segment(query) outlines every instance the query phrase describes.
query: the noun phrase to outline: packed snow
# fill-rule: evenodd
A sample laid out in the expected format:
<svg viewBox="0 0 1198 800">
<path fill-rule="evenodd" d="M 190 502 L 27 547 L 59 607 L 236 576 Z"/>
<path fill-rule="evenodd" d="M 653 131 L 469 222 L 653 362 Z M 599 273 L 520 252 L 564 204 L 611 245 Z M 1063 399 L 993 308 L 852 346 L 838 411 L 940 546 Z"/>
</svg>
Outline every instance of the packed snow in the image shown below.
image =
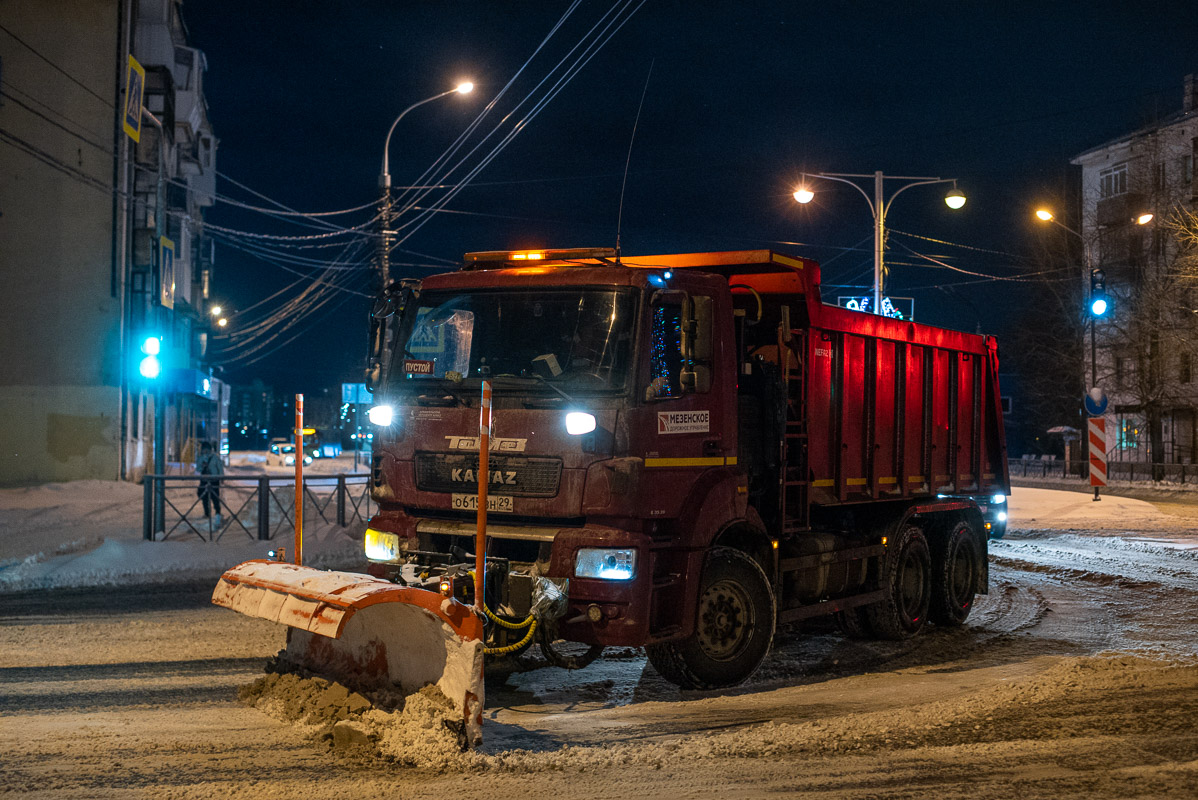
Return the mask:
<svg viewBox="0 0 1198 800">
<path fill-rule="evenodd" d="M 581 673 L 551 668 L 532 651 L 518 664 L 488 670 L 483 748 L 460 753 L 443 698 L 430 689 L 406 698 L 370 697 L 312 677 L 259 674 L 284 641 L 281 627 L 206 605 L 202 584 L 224 568 L 291 539 L 285 531 L 274 544 L 226 535 L 221 541 L 141 539 L 141 486 L 87 482 L 0 491 L 0 591 L 161 583 L 135 592 L 9 594 L 0 639 L 0 796 L 69 797 L 284 798 L 298 796 L 526 798 L 533 793 L 566 797 L 670 796 L 740 798 L 764 796 L 875 797 L 959 796 L 1086 797 L 1183 796 L 1197 783 L 1198 654 L 1191 617 L 1198 598 L 1198 506 L 1176 507 L 1127 498 L 1016 488 L 1010 502 L 1011 530 L 991 547 L 991 588 L 962 629 L 932 630 L 907 642 L 851 642 L 824 624 L 782 630 L 761 670 L 744 686 L 721 692 L 682 692 L 655 675 L 639 648 L 611 650 Z M 359 560 L 359 529 L 312 532 L 305 558 Z M 168 586 L 199 580 L 190 601 Z"/>
</svg>

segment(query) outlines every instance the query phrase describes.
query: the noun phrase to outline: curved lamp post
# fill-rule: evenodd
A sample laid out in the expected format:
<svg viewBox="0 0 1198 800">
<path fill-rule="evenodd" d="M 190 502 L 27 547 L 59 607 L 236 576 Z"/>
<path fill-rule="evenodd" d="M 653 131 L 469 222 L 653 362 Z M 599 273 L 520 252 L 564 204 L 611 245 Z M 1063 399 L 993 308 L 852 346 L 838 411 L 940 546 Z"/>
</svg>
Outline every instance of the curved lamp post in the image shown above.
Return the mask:
<svg viewBox="0 0 1198 800">
<path fill-rule="evenodd" d="M 895 198 L 906 189 L 922 185 L 949 183 L 954 184 L 945 197 L 945 202 L 950 209 L 957 210 L 964 206 L 967 197 L 957 188 L 956 179 L 943 179 L 938 177 L 886 176 L 880 170 L 872 174 L 830 173 L 802 174 L 803 183 L 793 194 L 796 201 L 802 204 L 810 203 L 816 195 L 806 184 L 808 177 L 846 183 L 861 193 L 869 205 L 874 222 L 874 252 L 873 313 L 880 313 L 882 303 L 884 272 L 885 219 Z M 888 197 L 884 198 L 884 180 L 908 181 Z M 874 194 L 872 198 L 854 179 L 873 178 Z"/>
<path fill-rule="evenodd" d="M 391 228 L 392 213 L 391 194 L 391 179 L 389 171 L 389 148 L 392 135 L 401 119 L 413 109 L 452 94 L 468 94 L 474 89 L 474 83 L 464 81 L 453 89 L 428 97 L 409 106 L 398 115 L 390 127 L 386 136 L 383 149 L 381 170 L 378 183 L 380 191 L 380 216 L 381 234 L 379 242 L 378 263 L 381 282 L 384 289 L 389 282 L 389 259 L 393 232 Z"/>
<path fill-rule="evenodd" d="M 1080 232 L 1060 222 L 1050 208 L 1042 207 L 1035 211 L 1035 215 L 1040 221 L 1054 224 L 1077 238 L 1082 245 L 1083 259 L 1085 267 L 1090 273 L 1092 288 L 1094 284 L 1094 273 L 1098 270 L 1093 265 L 1089 247 L 1087 242 Z M 1090 298 L 1091 308 L 1090 319 L 1091 371 L 1092 387 L 1098 387 L 1098 380 L 1096 362 L 1096 336 L 1095 331 L 1097 318 L 1107 311 L 1107 305 L 1103 304 L 1100 310 L 1093 305 L 1095 297 Z M 1143 212 L 1131 219 L 1138 225 L 1145 225 L 1153 220 L 1154 216 L 1151 212 Z"/>
</svg>

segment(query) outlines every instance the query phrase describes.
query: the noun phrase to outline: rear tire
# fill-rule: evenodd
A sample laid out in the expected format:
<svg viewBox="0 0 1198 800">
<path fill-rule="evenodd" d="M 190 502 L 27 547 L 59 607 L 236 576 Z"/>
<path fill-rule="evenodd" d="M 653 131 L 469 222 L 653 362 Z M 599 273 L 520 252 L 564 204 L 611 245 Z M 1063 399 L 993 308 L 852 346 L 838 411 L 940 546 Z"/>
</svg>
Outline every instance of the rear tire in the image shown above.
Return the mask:
<svg viewBox="0 0 1198 800">
<path fill-rule="evenodd" d="M 921 529 L 914 525 L 905 525 L 893 538 L 889 545 L 881 586 L 888 593 L 884 601 L 865 608 L 865 617 L 872 632 L 880 639 L 901 640 L 917 635 L 926 623 L 931 599 L 931 556 L 927 541 Z"/>
<path fill-rule="evenodd" d="M 695 632 L 683 641 L 648 645 L 648 660 L 665 679 L 684 689 L 712 689 L 734 686 L 748 679 L 757 669 L 769 651 L 776 625 L 776 602 L 770 582 L 757 562 L 745 553 L 726 547 L 712 547 L 706 559 L 699 591 Z"/>
<path fill-rule="evenodd" d="M 954 627 L 962 625 L 971 611 L 977 593 L 980 558 L 973 531 L 968 522 L 960 521 L 949 532 L 942 547 L 938 548 L 934 562 L 930 618 L 935 624 Z"/>
</svg>

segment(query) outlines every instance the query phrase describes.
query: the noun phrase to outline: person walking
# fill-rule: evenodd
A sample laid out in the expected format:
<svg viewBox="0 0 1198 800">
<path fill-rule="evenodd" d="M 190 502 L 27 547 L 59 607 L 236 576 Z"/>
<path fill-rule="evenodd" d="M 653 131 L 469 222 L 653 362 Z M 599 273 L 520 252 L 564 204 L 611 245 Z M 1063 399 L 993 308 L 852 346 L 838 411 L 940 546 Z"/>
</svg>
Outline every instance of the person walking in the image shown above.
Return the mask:
<svg viewBox="0 0 1198 800">
<path fill-rule="evenodd" d="M 211 442 L 205 441 L 201 443 L 200 454 L 196 463 L 196 472 L 201 476 L 197 493 L 202 503 L 205 519 L 214 513 L 211 519 L 211 524 L 218 527 L 222 524 L 220 497 L 220 482 L 218 478 L 204 476 L 222 476 L 224 472 L 223 463 L 218 453 L 214 452 Z"/>
</svg>

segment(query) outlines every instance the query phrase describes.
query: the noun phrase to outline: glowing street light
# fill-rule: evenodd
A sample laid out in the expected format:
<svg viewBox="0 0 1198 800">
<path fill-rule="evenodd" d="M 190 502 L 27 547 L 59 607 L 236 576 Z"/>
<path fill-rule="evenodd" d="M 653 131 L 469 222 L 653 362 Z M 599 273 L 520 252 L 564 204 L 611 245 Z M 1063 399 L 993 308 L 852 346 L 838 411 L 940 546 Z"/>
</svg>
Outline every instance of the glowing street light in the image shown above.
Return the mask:
<svg viewBox="0 0 1198 800">
<path fill-rule="evenodd" d="M 213 317 L 217 317 L 221 316 L 223 310 L 220 305 L 215 305 L 210 308 L 210 313 Z"/>
<path fill-rule="evenodd" d="M 381 232 L 378 257 L 381 282 L 384 289 L 389 281 L 389 260 L 391 245 L 391 177 L 389 171 L 389 148 L 391 137 L 400 120 L 409 112 L 422 105 L 453 94 L 465 95 L 473 92 L 474 86 L 473 82 L 466 81 L 460 83 L 454 88 L 429 97 L 415 103 L 403 110 L 393 122 L 385 139 L 382 158 L 382 164 L 379 179 L 381 210 L 380 220 Z"/>
<path fill-rule="evenodd" d="M 950 209 L 957 210 L 963 207 L 966 202 L 966 196 L 959 190 L 954 181 L 954 186 L 945 196 L 945 203 Z"/>
<path fill-rule="evenodd" d="M 895 198 L 906 189 L 920 185 L 952 183 L 954 187 L 945 195 L 945 203 L 950 209 L 957 210 L 964 206 L 967 197 L 957 188 L 956 179 L 943 179 L 938 177 L 886 176 L 880 170 L 872 174 L 830 173 L 818 173 L 809 177 L 846 183 L 859 191 L 866 199 L 874 219 L 874 256 L 873 313 L 881 313 L 884 275 L 885 218 Z M 808 176 L 805 172 L 802 176 L 804 181 L 792 195 L 799 204 L 809 204 L 814 198 L 814 192 L 806 183 Z M 888 199 L 884 197 L 883 182 L 887 179 L 908 181 L 893 192 Z M 873 199 L 854 179 L 873 178 L 874 184 Z"/>
</svg>

